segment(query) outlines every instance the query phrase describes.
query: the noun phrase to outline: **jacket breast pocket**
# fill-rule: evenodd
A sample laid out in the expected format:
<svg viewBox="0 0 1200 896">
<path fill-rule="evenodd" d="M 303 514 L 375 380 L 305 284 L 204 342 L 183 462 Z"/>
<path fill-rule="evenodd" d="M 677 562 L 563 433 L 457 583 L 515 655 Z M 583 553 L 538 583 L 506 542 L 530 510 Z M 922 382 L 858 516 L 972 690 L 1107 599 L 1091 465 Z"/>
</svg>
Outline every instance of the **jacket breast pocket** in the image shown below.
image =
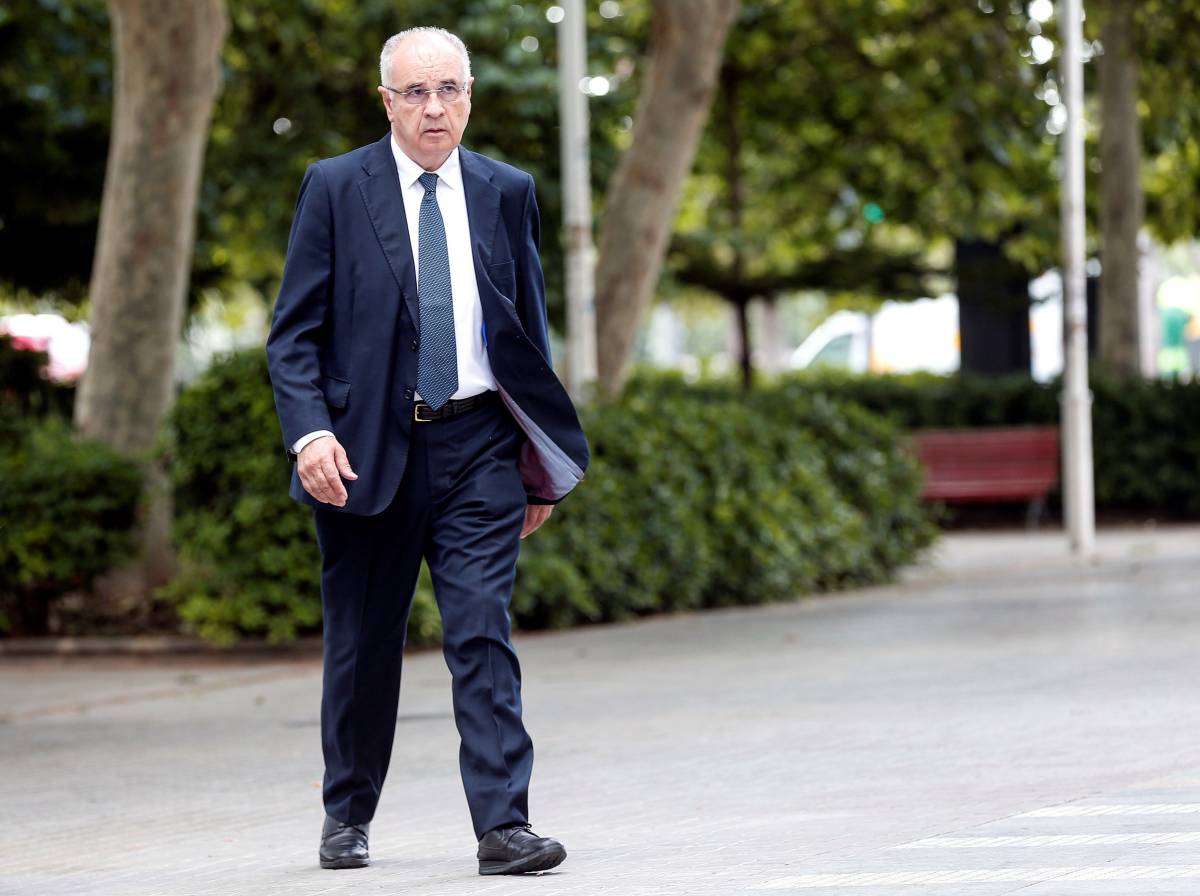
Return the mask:
<svg viewBox="0 0 1200 896">
<path fill-rule="evenodd" d="M 488 278 L 502 295 L 512 303 L 515 299 L 515 260 L 510 260 L 493 263 L 487 266 Z"/>
<path fill-rule="evenodd" d="M 324 375 L 320 382 L 320 388 L 328 405 L 333 408 L 344 409 L 347 405 L 351 382 L 339 377 Z"/>
</svg>

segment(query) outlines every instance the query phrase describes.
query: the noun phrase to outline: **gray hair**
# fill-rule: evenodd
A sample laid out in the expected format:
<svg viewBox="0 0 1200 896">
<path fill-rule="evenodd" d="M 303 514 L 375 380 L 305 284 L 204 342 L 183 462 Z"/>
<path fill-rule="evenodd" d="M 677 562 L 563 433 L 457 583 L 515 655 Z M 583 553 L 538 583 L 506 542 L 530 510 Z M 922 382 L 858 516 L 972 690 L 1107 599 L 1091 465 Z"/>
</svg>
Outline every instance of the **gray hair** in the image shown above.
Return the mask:
<svg viewBox="0 0 1200 896">
<path fill-rule="evenodd" d="M 397 48 L 406 40 L 413 37 L 437 37 L 448 43 L 461 57 L 464 69 L 464 84 L 471 76 L 469 55 L 466 46 L 458 36 L 442 28 L 427 26 L 419 26 L 400 31 L 389 38 L 382 47 L 380 58 L 380 83 L 386 86 L 396 86 L 388 84 L 389 69 L 392 57 Z"/>
</svg>

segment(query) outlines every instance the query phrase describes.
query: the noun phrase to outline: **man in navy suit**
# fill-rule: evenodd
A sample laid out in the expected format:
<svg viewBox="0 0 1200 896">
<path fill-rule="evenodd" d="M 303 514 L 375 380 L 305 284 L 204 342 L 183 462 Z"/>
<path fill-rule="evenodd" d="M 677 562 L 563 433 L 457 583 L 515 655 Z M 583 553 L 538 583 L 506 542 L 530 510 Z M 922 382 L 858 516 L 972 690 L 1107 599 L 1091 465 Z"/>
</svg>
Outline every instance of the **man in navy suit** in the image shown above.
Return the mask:
<svg viewBox="0 0 1200 896">
<path fill-rule="evenodd" d="M 551 368 L 534 183 L 527 173 L 459 146 L 470 112 L 473 80 L 462 40 L 439 28 L 414 28 L 391 37 L 382 48 L 380 96 L 392 127 L 382 140 L 309 166 L 301 186 L 266 352 L 286 452 L 294 462 L 290 495 L 313 508 L 322 561 L 324 660 L 321 718 L 325 818 L 318 857 L 323 868 L 348 868 L 368 865 L 368 826 L 375 812 L 393 745 L 406 625 L 422 556 L 429 566 L 443 625 L 443 653 L 452 674 L 454 714 L 461 738 L 460 765 L 483 874 L 522 873 L 554 868 L 566 856 L 562 844 L 529 830 L 527 795 L 534 750 L 522 722 L 519 664 L 511 642 L 508 610 L 520 540 L 537 529 L 584 474 L 589 452 L 574 407 Z"/>
</svg>

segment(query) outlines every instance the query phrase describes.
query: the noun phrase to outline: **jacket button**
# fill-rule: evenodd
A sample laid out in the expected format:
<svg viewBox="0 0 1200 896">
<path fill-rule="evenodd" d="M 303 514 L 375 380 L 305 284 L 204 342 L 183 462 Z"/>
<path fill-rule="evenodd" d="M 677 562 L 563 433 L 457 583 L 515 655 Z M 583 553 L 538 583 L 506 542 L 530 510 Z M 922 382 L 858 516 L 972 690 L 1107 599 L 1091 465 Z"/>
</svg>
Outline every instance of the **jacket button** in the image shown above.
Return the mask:
<svg viewBox="0 0 1200 896">
<path fill-rule="evenodd" d="M 404 395 L 405 399 L 410 400 L 413 398 L 414 394 L 413 390 L 410 388 L 405 388 Z"/>
<path fill-rule="evenodd" d="M 419 343 L 417 339 L 413 339 L 411 343 L 411 348 L 415 351 L 418 349 Z"/>
</svg>

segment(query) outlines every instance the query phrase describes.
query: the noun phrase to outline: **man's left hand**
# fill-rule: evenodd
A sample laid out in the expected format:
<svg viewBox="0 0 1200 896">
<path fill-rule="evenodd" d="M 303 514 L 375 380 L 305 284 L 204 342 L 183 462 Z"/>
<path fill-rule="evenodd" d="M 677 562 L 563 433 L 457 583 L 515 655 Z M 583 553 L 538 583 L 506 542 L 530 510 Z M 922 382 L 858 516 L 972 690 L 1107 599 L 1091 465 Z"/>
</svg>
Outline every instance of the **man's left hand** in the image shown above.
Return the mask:
<svg viewBox="0 0 1200 896">
<path fill-rule="evenodd" d="M 554 508 L 554 505 L 542 504 L 529 504 L 526 508 L 525 520 L 523 528 L 520 535 L 522 539 L 536 530 L 549 518 Z"/>
</svg>

